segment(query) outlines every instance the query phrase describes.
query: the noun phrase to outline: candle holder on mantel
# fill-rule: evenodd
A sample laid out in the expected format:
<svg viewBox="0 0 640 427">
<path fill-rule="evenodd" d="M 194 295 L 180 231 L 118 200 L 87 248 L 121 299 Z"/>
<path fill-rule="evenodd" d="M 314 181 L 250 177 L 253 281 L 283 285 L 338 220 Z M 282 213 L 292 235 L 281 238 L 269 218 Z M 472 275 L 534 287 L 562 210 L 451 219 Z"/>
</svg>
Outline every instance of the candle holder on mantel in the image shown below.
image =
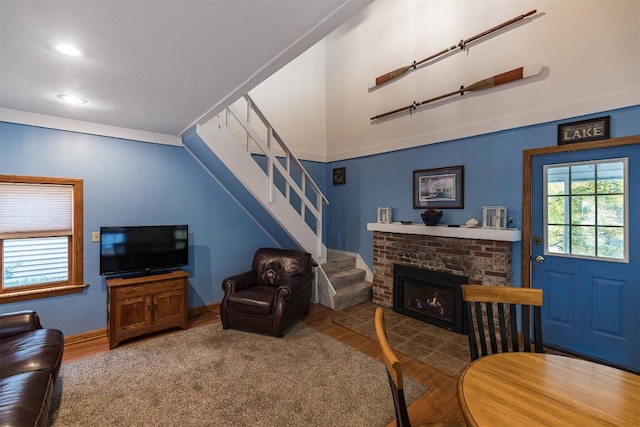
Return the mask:
<svg viewBox="0 0 640 427">
<path fill-rule="evenodd" d="M 383 223 L 387 224 L 391 223 L 391 217 L 392 213 L 390 207 L 378 207 L 377 210 L 377 222 L 379 223 Z"/>
<path fill-rule="evenodd" d="M 506 229 L 507 217 L 507 208 L 502 206 L 483 206 L 483 228 Z"/>
</svg>

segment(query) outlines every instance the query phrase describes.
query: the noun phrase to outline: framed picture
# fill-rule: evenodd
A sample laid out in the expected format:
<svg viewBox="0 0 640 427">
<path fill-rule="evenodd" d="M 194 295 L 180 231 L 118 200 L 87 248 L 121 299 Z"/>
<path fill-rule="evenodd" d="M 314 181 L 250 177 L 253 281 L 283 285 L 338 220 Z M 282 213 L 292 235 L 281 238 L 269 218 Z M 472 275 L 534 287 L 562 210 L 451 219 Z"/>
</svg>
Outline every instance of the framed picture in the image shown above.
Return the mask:
<svg viewBox="0 0 640 427">
<path fill-rule="evenodd" d="M 604 139 L 608 139 L 610 136 L 610 116 L 604 116 L 598 118 L 560 124 L 558 126 L 558 145 L 597 140 Z"/>
<path fill-rule="evenodd" d="M 342 185 L 346 184 L 346 167 L 340 167 L 338 168 L 334 168 L 333 171 L 333 185 Z"/>
<path fill-rule="evenodd" d="M 413 171 L 413 207 L 416 209 L 427 208 L 448 209 L 460 209 L 464 207 L 463 190 L 463 166 L 452 166 L 452 167 L 418 170 Z"/>
</svg>

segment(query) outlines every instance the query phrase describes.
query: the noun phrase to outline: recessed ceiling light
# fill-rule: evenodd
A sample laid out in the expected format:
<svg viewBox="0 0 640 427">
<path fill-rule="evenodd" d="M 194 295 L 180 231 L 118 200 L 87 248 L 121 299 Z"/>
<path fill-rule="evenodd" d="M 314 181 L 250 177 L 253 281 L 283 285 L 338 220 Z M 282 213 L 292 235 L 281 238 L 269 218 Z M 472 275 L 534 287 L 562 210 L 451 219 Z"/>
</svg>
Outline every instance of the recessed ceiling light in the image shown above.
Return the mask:
<svg viewBox="0 0 640 427">
<path fill-rule="evenodd" d="M 79 57 L 82 56 L 82 52 L 74 46 L 70 44 L 62 42 L 54 41 L 53 40 L 52 44 L 55 49 L 59 52 L 69 56 L 75 57 Z"/>
<path fill-rule="evenodd" d="M 70 104 L 73 104 L 78 105 L 87 103 L 88 102 L 84 99 L 71 95 L 66 95 L 62 94 L 57 96 L 57 98 L 61 100 Z"/>
</svg>

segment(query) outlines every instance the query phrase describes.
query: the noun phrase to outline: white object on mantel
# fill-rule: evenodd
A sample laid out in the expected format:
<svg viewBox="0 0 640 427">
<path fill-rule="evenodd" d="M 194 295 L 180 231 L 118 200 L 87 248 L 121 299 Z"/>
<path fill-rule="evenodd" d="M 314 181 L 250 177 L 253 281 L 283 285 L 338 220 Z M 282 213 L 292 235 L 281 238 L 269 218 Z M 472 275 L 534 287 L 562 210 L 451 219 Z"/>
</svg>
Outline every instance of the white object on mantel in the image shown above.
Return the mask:
<svg viewBox="0 0 640 427">
<path fill-rule="evenodd" d="M 378 223 L 367 223 L 367 231 L 374 231 L 396 233 L 412 234 L 471 239 L 480 239 L 487 240 L 516 242 L 521 240 L 521 231 L 517 229 L 474 228 L 458 227 L 436 226 L 428 226 L 416 223 L 406 225 L 399 222 L 393 222 L 388 224 Z"/>
<path fill-rule="evenodd" d="M 378 207 L 377 210 L 377 222 L 380 223 L 391 223 L 391 218 L 392 212 L 390 207 Z"/>
<path fill-rule="evenodd" d="M 483 206 L 483 228 L 490 228 L 505 229 L 507 226 L 507 208 L 502 206 Z"/>
</svg>

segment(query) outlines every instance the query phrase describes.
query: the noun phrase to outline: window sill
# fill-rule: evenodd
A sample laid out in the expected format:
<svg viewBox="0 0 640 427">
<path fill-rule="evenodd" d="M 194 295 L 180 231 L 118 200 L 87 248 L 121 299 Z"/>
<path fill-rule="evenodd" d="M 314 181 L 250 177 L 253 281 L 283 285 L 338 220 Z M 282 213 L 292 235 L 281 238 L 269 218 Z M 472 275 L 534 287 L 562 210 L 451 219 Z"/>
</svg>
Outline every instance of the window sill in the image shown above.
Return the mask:
<svg viewBox="0 0 640 427">
<path fill-rule="evenodd" d="M 58 296 L 82 292 L 90 284 L 83 284 L 79 285 L 70 285 L 55 287 L 56 288 L 38 289 L 14 292 L 4 294 L 0 294 L 0 304 L 10 303 L 29 300 Z"/>
</svg>

